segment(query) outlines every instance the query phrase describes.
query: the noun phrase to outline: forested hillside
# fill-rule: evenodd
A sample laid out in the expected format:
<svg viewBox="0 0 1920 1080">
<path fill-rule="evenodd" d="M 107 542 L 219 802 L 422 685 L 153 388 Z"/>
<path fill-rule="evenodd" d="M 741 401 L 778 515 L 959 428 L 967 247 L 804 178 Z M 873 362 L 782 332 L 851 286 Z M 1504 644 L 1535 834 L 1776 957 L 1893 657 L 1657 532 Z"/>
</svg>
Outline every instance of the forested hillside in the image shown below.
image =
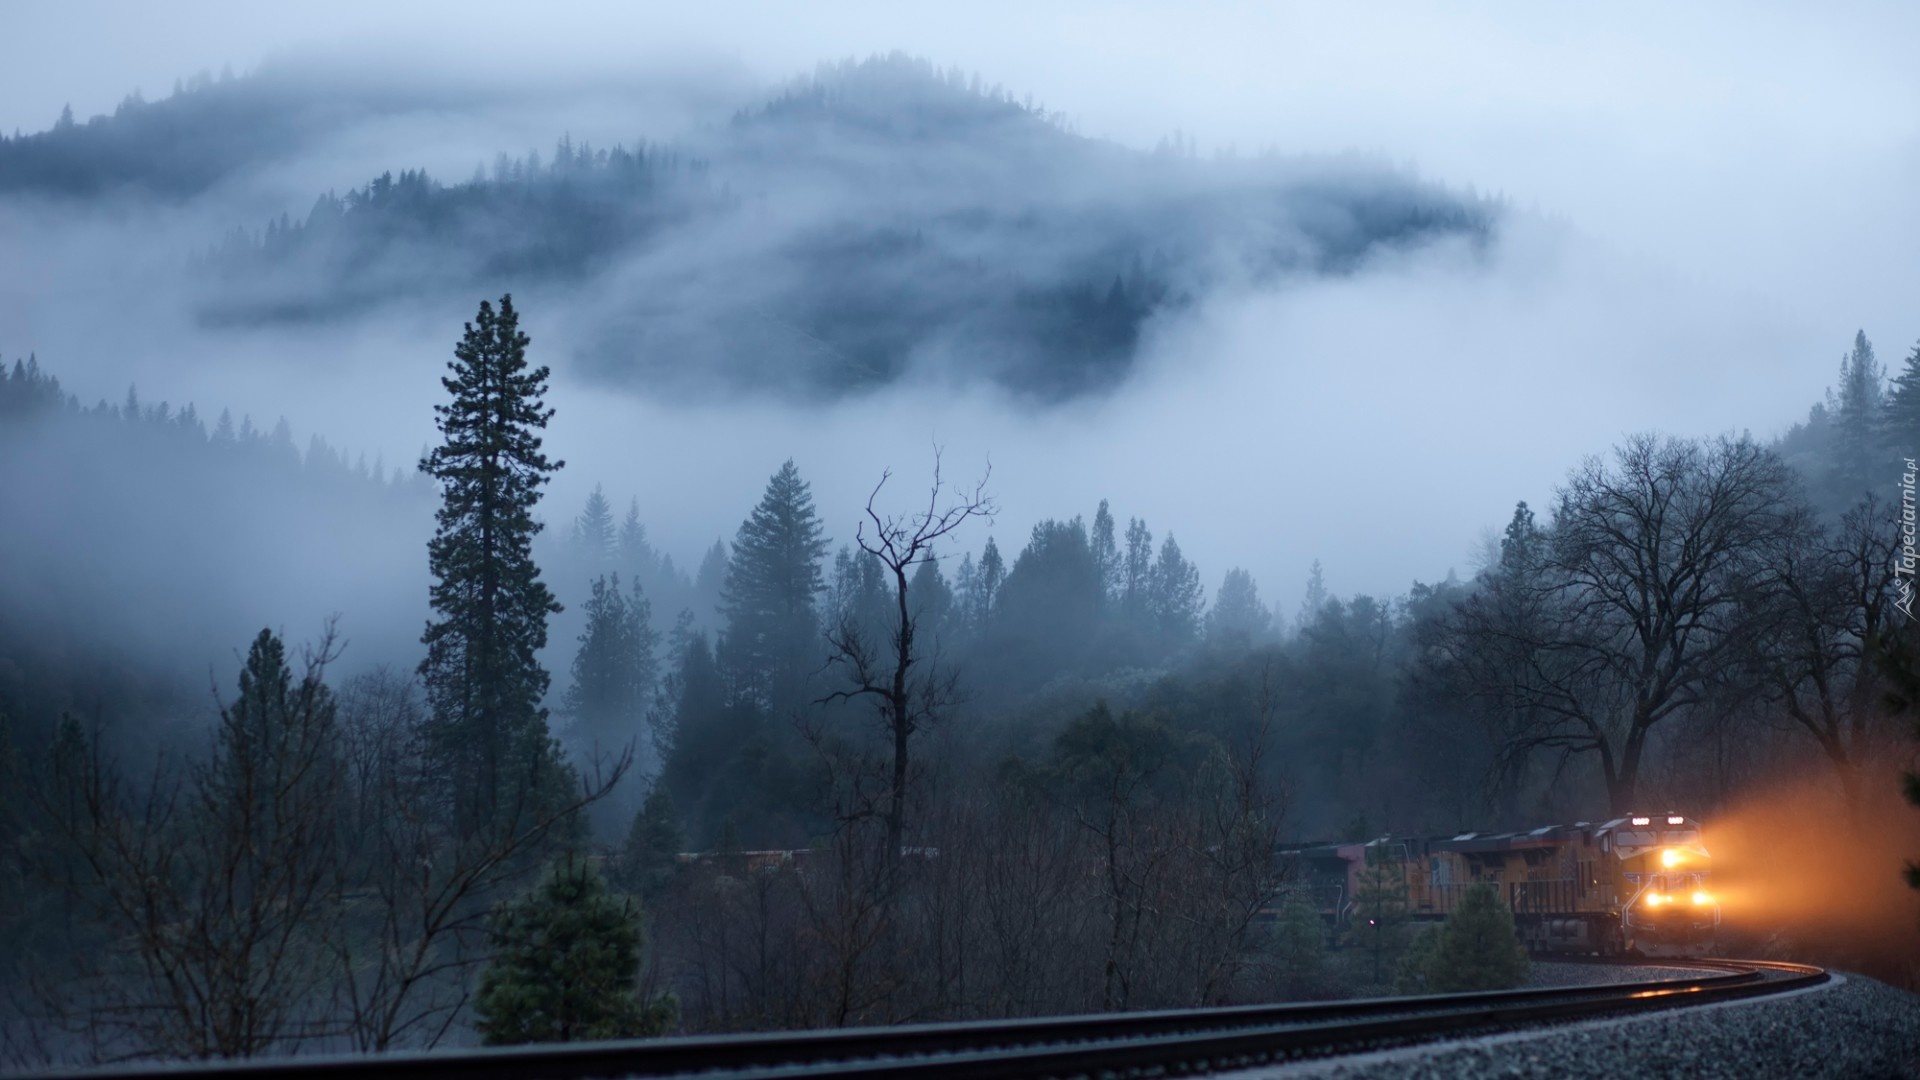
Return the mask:
<svg viewBox="0 0 1920 1080">
<path fill-rule="evenodd" d="M 597 147 L 563 136 L 550 154 L 499 155 L 462 181 L 403 164 L 346 193 L 318 192 L 311 206 L 260 225 L 246 221 L 196 255 L 195 310 L 212 325 L 247 327 L 362 316 L 376 309 L 506 287 L 566 303 L 574 362 L 601 378 L 656 395 L 742 392 L 831 397 L 913 377 L 997 384 L 1045 402 L 1113 388 L 1128 374 L 1151 318 L 1219 287 L 1350 272 L 1376 256 L 1449 239 L 1485 242 L 1500 219 L 1499 204 L 1445 190 L 1373 161 L 1300 159 L 1272 153 L 1201 160 L 1179 142 L 1151 155 L 1073 133 L 1060 118 L 956 72 L 897 55 L 825 67 L 769 100 L 677 141 Z M 113 117 L 0 144 L 18 182 L 81 195 L 123 181 L 187 193 L 270 153 L 329 116 L 280 79 L 251 78 L 205 85 L 155 104 L 130 104 Z M 171 147 L 164 158 L 141 151 L 156 139 Z"/>
<path fill-rule="evenodd" d="M 362 570 L 337 596 L 368 596 L 364 545 L 414 561 L 391 537 L 419 527 L 423 482 L 346 461 L 317 438 L 303 458 L 286 437 L 160 405 L 80 406 L 32 361 L 14 363 L 1 399 L 12 519 L 32 532 L 5 563 L 0 678 L 7 767 L 36 793 L 7 827 L 10 994 L 52 1015 L 14 1054 L 170 1054 L 180 1016 L 115 1023 L 47 981 L 117 919 L 56 931 L 54 897 L 35 883 L 56 870 L 73 896 L 193 906 L 214 901 L 193 891 L 158 896 L 143 854 L 92 848 L 104 836 L 184 828 L 138 794 L 152 783 L 202 785 L 236 764 L 263 685 L 298 754 L 341 754 L 351 850 L 446 843 L 447 908 L 333 911 L 304 891 L 301 932 L 357 950 L 402 984 L 362 986 L 380 1009 L 319 1004 L 362 977 L 302 953 L 256 954 L 254 962 L 309 964 L 259 1025 L 218 1035 L 218 1053 L 436 1043 L 489 954 L 461 935 L 556 850 L 593 852 L 616 887 L 644 900 L 651 958 L 631 1023 L 715 1030 L 1249 1001 L 1307 957 L 1267 941 L 1247 906 L 1274 889 L 1273 843 L 1522 826 L 1658 804 L 1710 817 L 1785 779 L 1832 791 L 1833 812 L 1861 822 L 1887 807 L 1898 738 L 1877 656 L 1910 647 L 1892 612 L 1897 517 L 1867 465 L 1905 446 L 1907 385 L 1920 377 L 1920 349 L 1888 388 L 1863 334 L 1845 358 L 1833 397 L 1773 447 L 1745 438 L 1635 437 L 1574 469 L 1543 513 L 1521 504 L 1477 573 L 1388 597 L 1335 595 L 1315 568 L 1299 611 L 1274 611 L 1245 571 L 1201 574 L 1174 536 L 1103 502 L 1000 545 L 987 488 L 904 464 L 858 534 L 834 536 L 794 461 L 779 464 L 733 534 L 688 575 L 650 545 L 637 503 L 620 518 L 603 491 L 533 546 L 538 632 L 517 645 L 524 734 L 484 736 L 551 746 L 529 780 L 446 781 L 482 762 L 434 679 L 400 628 L 348 675 L 336 635 L 276 631 L 266 611 L 234 697 L 223 674 L 196 708 L 181 654 L 206 634 L 180 612 L 220 610 L 158 582 L 217 595 L 276 571 L 329 580 L 350 545 Z M 411 889 L 287 818 L 286 857 L 404 905 Z M 443 806 L 448 834 L 364 833 L 400 805 Z M 65 976 L 132 1002 L 147 992 L 128 970 L 88 960 Z M 79 549 L 98 573 L 76 580 L 39 563 Z M 155 963 L 192 944 L 161 937 L 138 947 Z M 322 814 L 296 787 L 279 814 Z M 210 751 L 199 733 L 217 704 L 221 734 Z M 454 549 L 436 547 L 435 576 L 455 574 Z M 562 601 L 547 648 L 546 595 Z M 478 818 L 469 791 L 499 792 Z M 185 577 L 155 561 L 193 560 Z M 1870 447 L 1856 462 L 1846 431 Z"/>
<path fill-rule="evenodd" d="M 20 358 L 0 378 L 0 456 L 7 472 L 0 499 L 10 541 L 0 567 L 0 709 L 13 719 L 16 737 L 38 745 L 67 711 L 146 751 L 173 738 L 195 739 L 210 706 L 208 672 L 226 669 L 246 636 L 267 624 L 306 637 L 353 596 L 364 606 L 403 580 L 409 592 L 419 577 L 411 559 L 382 557 L 395 528 L 418 532 L 427 504 L 414 471 L 349 457 L 315 435 L 302 453 L 283 420 L 268 429 L 225 412 L 206 418 L 190 403 L 143 402 L 132 389 L 121 404 L 83 406 L 32 358 Z M 348 614 L 342 631 L 372 655 L 395 640 L 368 618 Z"/>
<path fill-rule="evenodd" d="M 451 93 L 363 73 L 356 85 L 342 85 L 318 72 L 283 63 L 241 78 L 226 70 L 217 78 L 205 73 L 175 82 L 170 94 L 150 101 L 137 92 L 126 96 L 111 114 L 79 119 L 68 106 L 48 130 L 0 136 L 0 194 L 40 198 L 67 205 L 110 196 L 163 203 L 188 200 L 254 170 L 298 156 L 302 150 L 359 122 L 454 104 Z"/>
</svg>

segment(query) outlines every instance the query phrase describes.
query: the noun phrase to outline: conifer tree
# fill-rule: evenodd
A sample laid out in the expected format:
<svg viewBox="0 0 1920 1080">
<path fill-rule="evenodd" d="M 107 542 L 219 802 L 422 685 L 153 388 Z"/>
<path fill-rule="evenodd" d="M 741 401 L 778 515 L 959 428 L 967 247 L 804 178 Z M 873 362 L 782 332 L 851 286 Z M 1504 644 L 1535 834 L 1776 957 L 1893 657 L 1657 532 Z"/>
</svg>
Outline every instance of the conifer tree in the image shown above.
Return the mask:
<svg viewBox="0 0 1920 1080">
<path fill-rule="evenodd" d="M 955 600 L 953 590 L 947 582 L 937 560 L 928 558 L 917 566 L 909 587 L 915 617 L 921 620 L 922 632 L 937 641 L 945 639 L 951 627 Z"/>
<path fill-rule="evenodd" d="M 1303 632 L 1315 622 L 1330 600 L 1330 595 L 1326 587 L 1320 560 L 1316 559 L 1312 562 L 1304 598 L 1295 621 L 1295 632 Z"/>
<path fill-rule="evenodd" d="M 659 557 L 649 542 L 646 529 L 640 518 L 637 496 L 632 500 L 620 528 L 616 542 L 617 560 L 637 581 L 648 579 L 659 573 L 660 565 Z"/>
<path fill-rule="evenodd" d="M 1146 625 L 1153 570 L 1152 535 L 1143 520 L 1135 518 L 1130 520 L 1125 536 L 1126 550 L 1121 569 L 1121 606 L 1123 615 L 1136 626 Z"/>
<path fill-rule="evenodd" d="M 1917 342 L 1904 361 L 1899 375 L 1894 379 L 1883 408 L 1881 419 L 1881 432 L 1893 458 L 1920 457 L 1920 342 Z"/>
<path fill-rule="evenodd" d="M 1122 565 L 1116 540 L 1114 519 L 1110 511 L 1108 500 L 1102 499 L 1094 516 L 1090 540 L 1095 564 L 1099 571 L 1104 592 L 1109 599 L 1116 596 L 1121 585 Z"/>
<path fill-rule="evenodd" d="M 672 997 L 643 1002 L 636 988 L 643 939 L 638 908 L 631 898 L 614 896 L 591 864 L 569 858 L 554 866 L 530 893 L 497 909 L 488 930 L 496 954 L 483 974 L 475 1005 L 484 1042 L 494 1045 L 660 1036 L 671 1026 L 677 1009 Z"/>
<path fill-rule="evenodd" d="M 543 526 L 533 515 L 542 487 L 562 464 L 543 454 L 540 434 L 554 413 L 542 402 L 549 370 L 527 367 L 525 335 L 509 298 L 503 296 L 498 310 L 485 301 L 459 343 L 443 384 L 453 401 L 434 407 L 443 441 L 422 459 L 419 469 L 441 485 L 442 501 L 429 551 L 435 615 L 422 637 L 428 652 L 420 667 L 431 710 L 433 750 L 454 798 L 462 831 L 512 824 L 529 808 L 563 793 L 568 783 L 541 704 L 550 680 L 536 655 L 547 643 L 547 617 L 561 610 L 532 559 L 531 541 Z"/>
<path fill-rule="evenodd" d="M 1828 394 L 1828 410 L 1833 419 L 1833 447 L 1827 480 L 1848 500 L 1876 483 L 1875 468 L 1878 463 L 1879 436 L 1883 426 L 1884 373 L 1876 358 L 1871 343 L 1858 331 L 1852 349 L 1841 361 L 1837 388 Z"/>
<path fill-rule="evenodd" d="M 213 794 L 208 808 L 248 832 L 255 843 L 262 845 L 285 829 L 308 829 L 324 834 L 332 815 L 342 809 L 328 802 L 344 785 L 336 758 L 340 750 L 334 696 L 315 674 L 295 683 L 281 638 L 263 628 L 250 647 L 238 680 L 238 697 L 222 709 L 217 734 L 219 768 L 207 777 Z"/>
<path fill-rule="evenodd" d="M 762 499 L 738 530 L 721 595 L 726 625 L 719 654 L 739 697 L 776 712 L 798 703 L 803 680 L 817 663 L 820 628 L 817 604 L 824 587 L 822 560 L 828 545 L 812 502 L 810 490 L 790 458 L 771 478 Z"/>
<path fill-rule="evenodd" d="M 973 602 L 977 587 L 977 573 L 971 552 L 964 554 L 954 576 L 953 587 L 953 599 L 956 624 L 964 631 L 969 633 L 978 628 L 979 621 Z"/>
<path fill-rule="evenodd" d="M 993 537 L 989 536 L 983 549 L 981 557 L 976 567 L 970 604 L 977 625 L 985 625 L 995 609 L 1007 573 L 1004 561 Z"/>
<path fill-rule="evenodd" d="M 26 941 L 19 919 L 25 913 L 29 896 L 25 859 L 26 819 L 24 801 L 17 798 L 0 800 L 0 968 L 11 969 Z M 0 790 L 17 793 L 28 790 L 21 760 L 12 742 L 11 727 L 4 709 L 0 707 Z M 0 379 L 4 379 L 4 370 L 0 370 Z"/>
<path fill-rule="evenodd" d="M 1369 965 L 1371 983 L 1379 984 L 1405 947 L 1408 891 L 1400 867 L 1387 857 L 1384 842 L 1366 847 L 1366 866 L 1357 874 L 1350 925 L 1347 934 L 1348 944 L 1359 949 Z"/>
<path fill-rule="evenodd" d="M 851 618 L 866 634 L 883 635 L 889 627 L 891 611 L 884 566 L 871 554 L 844 544 L 835 556 L 834 578 L 831 593 L 830 616 L 836 620 Z"/>
<path fill-rule="evenodd" d="M 1296 888 L 1288 891 L 1273 929 L 1273 946 L 1281 1000 L 1299 1000 L 1316 996 L 1324 991 L 1326 980 L 1325 963 L 1327 939 L 1327 929 L 1304 888 Z"/>
<path fill-rule="evenodd" d="M 1204 602 L 1204 593 L 1197 568 L 1186 560 L 1174 536 L 1170 532 L 1164 540 L 1151 574 L 1148 613 L 1157 634 L 1163 644 L 1176 647 L 1190 641 L 1198 630 Z"/>
<path fill-rule="evenodd" d="M 688 649 L 696 632 L 693 611 L 684 608 L 675 619 L 675 623 L 666 640 L 666 664 L 648 713 L 648 727 L 657 762 L 663 769 L 672 750 L 677 732 L 677 712 L 685 689 L 684 667 Z M 655 787 L 661 786 L 656 780 Z"/>
<path fill-rule="evenodd" d="M 596 569 L 606 564 L 615 554 L 615 529 L 611 507 L 600 484 L 596 484 L 581 513 L 574 523 L 571 539 L 584 565 Z"/>
<path fill-rule="evenodd" d="M 1470 886 L 1453 912 L 1449 914 L 1433 943 L 1433 950 L 1426 964 L 1426 985 L 1431 992 L 1444 993 L 1503 989 L 1518 986 L 1527 978 L 1528 966 L 1526 951 L 1518 937 L 1511 913 L 1499 902 L 1492 885 L 1483 883 Z"/>
<path fill-rule="evenodd" d="M 636 581 L 629 596 L 622 595 L 618 573 L 594 579 L 584 611 L 587 620 L 571 670 L 572 682 L 563 699 L 563 712 L 573 720 L 578 735 L 608 748 L 633 742 L 638 736 L 657 681 L 658 634 L 651 627 L 651 605 Z"/>
<path fill-rule="evenodd" d="M 1266 634 L 1271 622 L 1271 614 L 1259 598 L 1256 584 L 1249 571 L 1235 567 L 1227 573 L 1207 615 L 1207 635 L 1210 643 L 1217 647 L 1246 648 L 1256 639 Z"/>
<path fill-rule="evenodd" d="M 1401 958 L 1394 985 L 1395 993 L 1403 995 L 1414 995 L 1432 992 L 1430 985 L 1430 973 L 1440 932 L 1440 926 L 1430 924 L 1418 929 Z"/>
<path fill-rule="evenodd" d="M 661 703 L 662 771 L 655 788 L 671 792 L 683 809 L 697 841 L 711 840 L 719 815 L 731 809 L 737 790 L 750 780 L 749 771 L 738 766 L 740 759 L 755 749 L 746 743 L 739 710 L 728 708 L 725 683 L 706 632 L 689 629 L 683 638 L 672 679 L 671 691 Z"/>
<path fill-rule="evenodd" d="M 1539 530 L 1535 524 L 1535 517 L 1525 500 L 1518 502 L 1500 544 L 1500 568 L 1507 573 L 1520 573 L 1531 567 L 1536 556 L 1540 538 Z"/>
<path fill-rule="evenodd" d="M 662 893 L 678 871 L 678 856 L 687 843 L 672 796 L 664 786 L 656 783 L 633 820 L 621 857 L 622 884 L 627 890 L 649 900 Z"/>
<path fill-rule="evenodd" d="M 713 617 L 722 609 L 724 586 L 729 560 L 729 552 L 725 541 L 717 538 L 712 546 L 705 552 L 694 577 L 694 590 L 701 606 L 697 611 L 697 621 L 704 625 L 711 625 Z"/>
</svg>

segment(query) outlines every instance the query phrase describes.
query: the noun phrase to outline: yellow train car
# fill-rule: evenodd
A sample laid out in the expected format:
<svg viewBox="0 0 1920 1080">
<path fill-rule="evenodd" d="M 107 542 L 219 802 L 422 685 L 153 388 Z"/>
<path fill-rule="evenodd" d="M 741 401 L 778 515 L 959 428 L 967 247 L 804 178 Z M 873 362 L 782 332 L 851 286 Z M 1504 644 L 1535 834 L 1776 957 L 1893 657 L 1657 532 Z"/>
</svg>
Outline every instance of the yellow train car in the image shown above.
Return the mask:
<svg viewBox="0 0 1920 1080">
<path fill-rule="evenodd" d="M 1535 952 L 1605 955 L 1700 956 L 1711 952 L 1721 913 L 1710 884 L 1711 859 L 1697 822 L 1678 814 L 1632 815 L 1597 824 L 1585 822 L 1500 834 L 1465 833 L 1449 837 L 1379 839 L 1363 843 L 1292 848 L 1283 853 L 1297 884 L 1307 889 L 1317 908 L 1338 928 L 1352 920 L 1361 874 L 1371 859 L 1391 867 L 1404 886 L 1407 910 L 1414 920 L 1444 920 L 1472 886 L 1488 883 L 1511 913 L 1526 945 Z"/>
</svg>

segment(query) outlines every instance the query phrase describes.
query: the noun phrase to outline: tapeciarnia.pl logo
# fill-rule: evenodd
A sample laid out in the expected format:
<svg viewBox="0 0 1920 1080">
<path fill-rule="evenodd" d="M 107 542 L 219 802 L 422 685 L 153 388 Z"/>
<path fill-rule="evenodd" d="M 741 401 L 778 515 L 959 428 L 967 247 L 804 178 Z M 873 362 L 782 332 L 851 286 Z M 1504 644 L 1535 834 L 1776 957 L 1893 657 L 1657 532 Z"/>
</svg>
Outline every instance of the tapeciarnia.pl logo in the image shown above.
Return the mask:
<svg viewBox="0 0 1920 1080">
<path fill-rule="evenodd" d="M 1902 499 L 1900 555 L 1895 564 L 1896 606 L 1909 621 L 1913 618 L 1912 605 L 1914 597 L 1913 577 L 1916 571 L 1916 521 L 1915 488 L 1916 474 L 1920 469 L 1914 458 L 1905 458 L 1901 484 Z"/>
</svg>

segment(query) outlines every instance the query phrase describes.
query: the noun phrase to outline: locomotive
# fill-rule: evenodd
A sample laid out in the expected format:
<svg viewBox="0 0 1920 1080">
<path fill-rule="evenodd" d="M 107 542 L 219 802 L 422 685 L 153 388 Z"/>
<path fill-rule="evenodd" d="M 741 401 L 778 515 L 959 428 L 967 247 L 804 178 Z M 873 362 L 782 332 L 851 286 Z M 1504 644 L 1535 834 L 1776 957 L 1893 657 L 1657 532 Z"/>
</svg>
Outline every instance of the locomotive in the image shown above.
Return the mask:
<svg viewBox="0 0 1920 1080">
<path fill-rule="evenodd" d="M 1450 837 L 1394 838 L 1283 849 L 1281 855 L 1297 887 L 1304 887 L 1320 915 L 1339 929 L 1352 921 L 1359 878 L 1370 862 L 1386 868 L 1405 888 L 1407 913 L 1415 922 L 1444 920 L 1472 886 L 1490 883 L 1511 914 L 1523 942 L 1533 952 L 1675 957 L 1708 955 L 1712 948 L 1721 913 L 1710 886 L 1710 857 L 1697 822 L 1676 813 L 1630 815 L 1597 824 L 1585 822 L 1501 834 L 1464 833 Z"/>
</svg>

